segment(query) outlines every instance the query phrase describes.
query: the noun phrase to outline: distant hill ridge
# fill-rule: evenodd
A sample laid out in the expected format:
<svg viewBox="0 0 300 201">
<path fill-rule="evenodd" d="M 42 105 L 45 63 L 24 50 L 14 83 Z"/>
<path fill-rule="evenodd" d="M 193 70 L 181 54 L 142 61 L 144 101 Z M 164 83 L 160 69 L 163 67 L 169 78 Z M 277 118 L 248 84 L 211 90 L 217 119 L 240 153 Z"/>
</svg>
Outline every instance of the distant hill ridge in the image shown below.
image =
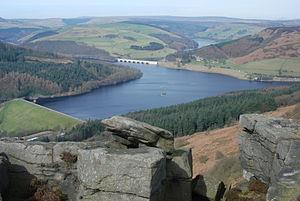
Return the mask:
<svg viewBox="0 0 300 201">
<path fill-rule="evenodd" d="M 202 58 L 207 59 L 217 60 L 222 59 L 232 59 L 235 63 L 239 64 L 266 59 L 277 58 L 296 58 L 300 57 L 300 26 L 295 27 L 277 27 L 267 28 L 255 35 L 242 37 L 242 38 L 235 40 L 214 45 L 211 45 L 194 51 L 193 54 Z"/>
</svg>

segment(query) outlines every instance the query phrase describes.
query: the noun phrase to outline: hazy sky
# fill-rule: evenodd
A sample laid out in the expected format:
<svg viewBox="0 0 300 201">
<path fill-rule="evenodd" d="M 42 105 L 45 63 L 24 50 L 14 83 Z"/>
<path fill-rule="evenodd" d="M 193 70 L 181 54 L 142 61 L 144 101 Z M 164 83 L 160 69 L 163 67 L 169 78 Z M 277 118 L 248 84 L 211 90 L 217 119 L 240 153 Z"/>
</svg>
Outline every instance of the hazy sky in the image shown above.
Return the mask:
<svg viewBox="0 0 300 201">
<path fill-rule="evenodd" d="M 0 0 L 0 17 L 7 18 L 39 18 L 62 17 L 97 16 L 146 16 L 161 15 L 184 16 L 223 16 L 232 17 L 270 19 L 300 19 L 300 0 Z"/>
</svg>

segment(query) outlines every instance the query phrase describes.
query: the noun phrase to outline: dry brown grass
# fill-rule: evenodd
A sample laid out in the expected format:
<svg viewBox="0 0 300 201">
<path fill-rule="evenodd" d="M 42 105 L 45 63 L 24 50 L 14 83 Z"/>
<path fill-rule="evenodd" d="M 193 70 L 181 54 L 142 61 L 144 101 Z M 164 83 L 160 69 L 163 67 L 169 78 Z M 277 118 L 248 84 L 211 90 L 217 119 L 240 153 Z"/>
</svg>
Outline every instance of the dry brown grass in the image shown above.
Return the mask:
<svg viewBox="0 0 300 201">
<path fill-rule="evenodd" d="M 184 146 L 192 149 L 193 157 L 193 167 L 194 175 L 203 174 L 212 168 L 220 158 L 218 157 L 218 153 L 222 153 L 225 157 L 229 156 L 238 155 L 239 151 L 237 140 L 237 136 L 240 130 L 237 125 L 231 127 L 210 131 L 208 135 L 206 132 L 196 133 L 190 136 L 179 138 L 181 141 L 186 140 L 188 145 Z M 201 160 L 204 156 L 210 160 L 206 160 L 205 163 Z"/>
<path fill-rule="evenodd" d="M 32 197 L 31 197 L 26 201 L 64 201 L 68 200 L 66 195 L 62 192 L 58 185 L 54 184 L 47 183 L 46 181 L 43 181 L 36 178 L 35 178 L 31 181 L 30 186 L 30 191 L 32 191 Z"/>
<path fill-rule="evenodd" d="M 204 132 L 196 133 L 190 136 L 181 137 L 176 139 L 175 142 L 181 147 L 183 146 L 192 149 L 193 157 L 193 171 L 195 176 L 200 174 L 203 175 L 210 170 L 216 165 L 218 161 L 224 159 L 220 155 L 221 152 L 224 157 L 239 157 L 239 147 L 237 142 L 238 136 L 241 130 L 238 125 L 234 125 L 226 128 L 213 130 L 208 132 Z M 300 119 L 300 104 L 292 105 L 293 106 L 281 107 L 274 111 L 265 114 L 275 117 L 282 117 Z M 205 155 L 208 159 L 205 163 L 201 159 Z"/>
<path fill-rule="evenodd" d="M 63 161 L 70 165 L 76 163 L 77 161 L 77 156 L 65 151 L 66 152 L 63 152 L 60 156 Z"/>
<path fill-rule="evenodd" d="M 248 187 L 250 191 L 252 191 L 258 193 L 266 194 L 268 190 L 268 185 L 258 180 L 251 180 L 249 184 L 249 187 Z"/>
</svg>

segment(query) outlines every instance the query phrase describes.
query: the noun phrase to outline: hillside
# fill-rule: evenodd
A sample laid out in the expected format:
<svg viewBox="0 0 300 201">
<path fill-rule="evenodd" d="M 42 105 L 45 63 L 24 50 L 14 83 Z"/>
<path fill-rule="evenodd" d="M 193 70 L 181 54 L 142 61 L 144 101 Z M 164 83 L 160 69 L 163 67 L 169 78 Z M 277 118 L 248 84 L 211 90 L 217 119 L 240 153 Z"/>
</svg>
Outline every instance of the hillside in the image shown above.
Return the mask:
<svg viewBox="0 0 300 201">
<path fill-rule="evenodd" d="M 208 57 L 204 53 L 211 49 L 215 48 L 215 51 L 211 51 L 211 59 L 227 59 L 232 58 L 235 63 L 240 64 L 259 60 L 277 58 L 295 58 L 300 57 L 299 48 L 300 50 L 300 27 L 278 27 L 276 28 L 269 28 L 265 29 L 257 34 L 250 36 L 243 37 L 239 39 L 202 48 L 197 51 L 195 51 L 195 55 L 200 57 L 207 58 Z M 223 53 L 220 57 L 219 51 Z M 218 53 L 215 55 L 212 53 L 214 52 Z"/>
<path fill-rule="evenodd" d="M 107 51 L 87 45 L 83 43 L 77 43 L 73 41 L 38 41 L 40 42 L 28 43 L 24 44 L 24 46 L 38 51 L 49 51 L 63 55 L 69 57 L 75 57 L 81 59 L 94 59 L 107 61 L 111 62 L 115 60 Z"/>
<path fill-rule="evenodd" d="M 194 69 L 206 67 L 208 71 L 215 68 L 229 69 L 241 74 L 247 73 L 244 77 L 248 79 L 275 80 L 287 80 L 292 81 L 292 78 L 300 78 L 300 26 L 295 27 L 274 27 L 265 29 L 257 34 L 243 37 L 239 39 L 208 46 L 195 50 L 181 54 L 167 56 L 171 62 L 172 61 L 180 60 L 184 67 Z"/>
<path fill-rule="evenodd" d="M 227 186 L 233 187 L 237 184 L 243 182 L 242 173 L 242 168 L 239 159 L 240 152 L 237 140 L 241 130 L 238 125 L 234 125 L 228 127 L 209 131 L 196 133 L 190 136 L 176 138 L 175 145 L 180 147 L 191 148 L 193 155 L 193 171 L 194 175 L 203 175 L 207 186 L 207 196 L 213 199 L 219 181 L 224 181 Z M 274 117 L 280 117 L 296 119 L 300 120 L 300 104 L 292 105 L 291 106 L 281 107 L 274 111 L 266 113 L 266 115 Z"/>
<path fill-rule="evenodd" d="M 74 60 L 52 54 L 38 52 L 11 45 L 0 43 L 0 102 L 11 99 L 21 97 L 59 96 L 73 95 L 88 92 L 98 87 L 127 81 L 141 77 L 142 75 L 140 71 L 126 67 L 120 67 L 112 64 L 104 63 L 93 63 L 84 61 Z"/>
<path fill-rule="evenodd" d="M 100 51 L 104 51 L 115 57 L 140 58 L 157 59 L 162 58 L 169 54 L 173 53 L 178 50 L 195 47 L 196 45 L 194 42 L 186 38 L 183 38 L 177 35 L 161 29 L 145 25 L 122 22 L 123 23 L 117 23 L 97 25 L 90 25 L 72 26 L 68 28 L 62 29 L 52 33 L 36 35 L 30 38 L 28 46 L 33 47 L 39 50 L 46 48 L 53 51 L 65 54 L 72 53 L 71 50 L 66 50 L 66 48 L 72 49 L 69 45 L 70 41 L 75 42 L 79 45 L 97 49 Z M 161 45 L 162 48 L 154 49 L 133 48 L 137 46 L 142 47 L 147 46 L 152 43 L 156 43 Z M 60 42 L 63 42 L 65 47 L 58 47 Z M 74 55 L 81 54 L 72 52 Z M 54 45 L 54 49 L 50 47 Z"/>
<path fill-rule="evenodd" d="M 75 57 L 105 60 L 111 60 L 115 57 L 127 57 L 160 60 L 169 54 L 188 49 L 192 49 L 197 47 L 197 43 L 193 40 L 199 38 L 213 40 L 219 42 L 228 41 L 249 35 L 255 34 L 267 27 L 282 26 L 296 26 L 300 24 L 299 20 L 276 21 L 264 20 L 248 20 L 231 18 L 215 17 L 154 17 L 88 17 L 65 19 L 61 18 L 41 19 L 0 19 L 0 41 L 18 44 L 38 50 L 53 52 Z M 137 50 L 130 47 L 135 46 L 143 47 L 148 46 L 152 42 L 159 43 L 165 47 L 160 49 Z"/>
<path fill-rule="evenodd" d="M 46 131 L 58 131 L 71 128 L 78 124 L 83 123 L 79 120 L 54 111 L 52 111 L 21 99 L 17 99 L 7 102 L 3 103 L 0 107 L 0 137 L 9 136 L 24 136 L 39 132 Z"/>
<path fill-rule="evenodd" d="M 241 129 L 236 125 L 214 130 L 209 131 L 196 133 L 190 136 L 178 138 L 176 144 L 179 146 L 183 146 L 188 147 L 193 149 L 194 164 L 193 168 L 196 175 L 206 173 L 210 170 L 215 166 L 217 161 L 225 157 L 234 156 L 239 153 L 238 144 L 236 140 L 239 133 Z M 289 106 L 281 107 L 273 111 L 265 113 L 266 115 L 274 117 L 280 117 L 296 119 L 300 120 L 300 103 L 293 105 Z M 208 159 L 206 161 L 202 160 L 201 162 L 200 158 L 205 158 L 206 155 Z M 208 143 L 211 146 L 207 146 Z M 217 152 L 223 153 L 221 154 Z"/>
<path fill-rule="evenodd" d="M 238 39 L 245 36 L 255 34 L 264 29 L 269 27 L 288 26 L 295 26 L 300 25 L 300 20 L 285 20 L 287 21 L 279 20 L 265 20 L 247 19 L 243 19 L 223 17 L 173 17 L 163 16 L 161 17 L 141 17 L 131 18 L 127 20 L 131 22 L 140 23 L 153 26 L 158 27 L 183 36 L 193 39 L 201 38 L 204 39 L 208 39 L 220 42 L 228 41 Z"/>
</svg>

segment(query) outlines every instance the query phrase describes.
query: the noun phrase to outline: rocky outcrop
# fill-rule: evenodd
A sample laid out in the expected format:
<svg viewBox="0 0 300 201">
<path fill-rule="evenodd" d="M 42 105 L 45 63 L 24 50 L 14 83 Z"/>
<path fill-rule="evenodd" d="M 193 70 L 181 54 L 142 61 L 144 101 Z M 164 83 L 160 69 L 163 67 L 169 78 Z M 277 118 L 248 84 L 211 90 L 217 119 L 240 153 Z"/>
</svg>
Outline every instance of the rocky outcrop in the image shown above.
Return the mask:
<svg viewBox="0 0 300 201">
<path fill-rule="evenodd" d="M 121 137 L 133 144 L 137 142 L 145 144 L 148 146 L 157 147 L 162 149 L 168 153 L 172 153 L 174 149 L 174 138 L 172 133 L 166 130 L 156 127 L 150 125 L 146 123 L 140 122 L 129 118 L 118 116 L 113 117 L 102 121 L 102 123 L 106 126 L 107 130 L 112 132 L 113 134 Z M 124 140 L 119 142 L 123 143 Z"/>
<path fill-rule="evenodd" d="M 267 195 L 267 200 L 273 201 L 296 200 L 300 193 L 300 127 L 300 123 L 296 121 L 280 118 L 273 118 L 262 115 L 257 115 L 242 115 L 240 118 L 240 126 L 245 129 L 240 136 L 239 141 L 241 153 L 241 163 L 245 173 L 244 175 L 249 178 L 252 176 L 264 182 L 270 186 Z"/>
<path fill-rule="evenodd" d="M 49 143 L 37 142 L 29 142 L 11 139 L 6 139 L 0 142 L 0 153 L 4 151 L 11 163 L 8 167 L 6 172 L 2 170 L 2 165 L 0 162 L 0 173 L 6 175 L 10 181 L 6 194 L 7 200 L 22 201 L 27 199 L 34 193 L 30 190 L 33 182 L 37 179 L 51 186 L 58 186 L 64 195 L 66 195 L 70 201 L 121 201 L 191 201 L 192 158 L 190 149 L 182 150 L 174 150 L 174 140 L 173 135 L 168 131 L 126 118 L 120 117 L 116 117 L 104 121 L 107 128 L 102 141 L 72 142 L 53 142 Z M 2 184 L 0 181 L 0 186 L 2 189 Z"/>
</svg>

